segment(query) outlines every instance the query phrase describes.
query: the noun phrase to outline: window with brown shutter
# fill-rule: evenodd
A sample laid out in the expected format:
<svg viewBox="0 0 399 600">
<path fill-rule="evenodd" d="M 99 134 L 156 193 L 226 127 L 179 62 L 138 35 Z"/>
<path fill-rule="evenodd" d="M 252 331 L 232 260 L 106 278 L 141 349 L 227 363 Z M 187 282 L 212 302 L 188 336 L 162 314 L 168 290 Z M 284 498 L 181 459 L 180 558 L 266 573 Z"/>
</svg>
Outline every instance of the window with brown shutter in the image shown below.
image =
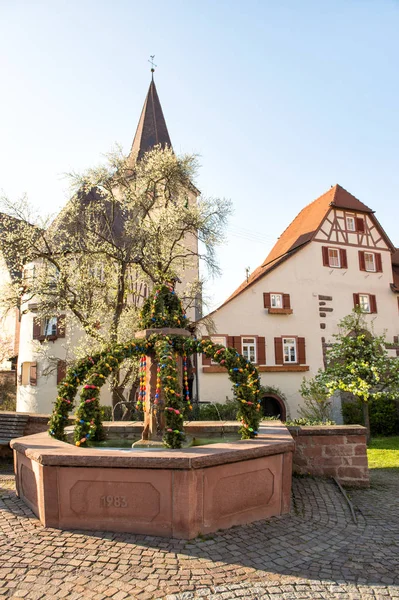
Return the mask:
<svg viewBox="0 0 399 600">
<path fill-rule="evenodd" d="M 283 349 L 282 338 L 280 337 L 276 337 L 275 339 L 274 337 L 275 355 L 275 361 L 276 365 L 283 365 Z"/>
<path fill-rule="evenodd" d="M 265 337 L 258 336 L 257 341 L 257 364 L 260 365 L 266 365 L 266 354 L 265 341 Z"/>
<path fill-rule="evenodd" d="M 306 357 L 305 342 L 305 338 L 301 337 L 298 337 L 298 342 L 297 340 L 298 346 L 298 363 L 302 365 L 302 364 L 306 364 Z"/>
<path fill-rule="evenodd" d="M 269 293 L 263 293 L 264 308 L 268 308 L 267 309 L 271 307 L 271 294 Z"/>
<path fill-rule="evenodd" d="M 283 294 L 283 308 L 285 309 L 289 309 L 291 308 L 290 299 L 290 295 L 288 294 Z"/>
<path fill-rule="evenodd" d="M 64 360 L 59 360 L 57 364 L 57 385 L 65 378 L 66 374 L 66 361 Z"/>
<path fill-rule="evenodd" d="M 395 336 L 393 336 L 393 343 L 395 344 L 399 344 L 399 336 L 397 335 Z"/>
<path fill-rule="evenodd" d="M 290 298 L 290 294 L 279 292 L 269 292 L 263 294 L 264 298 L 264 307 L 268 309 L 268 314 L 292 314 L 293 310 L 291 308 Z"/>
<path fill-rule="evenodd" d="M 36 362 L 30 364 L 30 378 L 29 382 L 31 386 L 36 386 L 37 384 L 37 364 Z"/>
<path fill-rule="evenodd" d="M 360 251 L 358 252 L 359 258 L 359 267 L 361 271 L 366 271 L 366 269 L 364 251 Z"/>
<path fill-rule="evenodd" d="M 56 332 L 57 337 L 62 338 L 66 337 L 65 336 L 65 322 L 66 316 L 67 315 L 63 314 L 58 317 L 57 318 L 57 327 Z"/>
<path fill-rule="evenodd" d="M 346 250 L 341 248 L 333 247 L 329 247 L 323 246 L 322 249 L 323 266 L 334 268 L 347 268 L 347 259 Z"/>
<path fill-rule="evenodd" d="M 377 307 L 376 296 L 371 294 L 359 293 L 354 293 L 353 296 L 355 309 L 358 305 L 362 312 L 370 314 L 373 313 L 377 313 Z"/>
<path fill-rule="evenodd" d="M 375 260 L 376 272 L 383 272 L 382 263 L 382 258 L 381 253 L 375 253 Z"/>
<path fill-rule="evenodd" d="M 37 339 L 36 340 L 41 338 L 42 322 L 40 318 L 35 316 L 34 315 L 33 322 L 33 339 Z"/>
<path fill-rule="evenodd" d="M 359 232 L 364 232 L 365 230 L 365 223 L 363 218 L 356 217 L 356 230 Z"/>
<path fill-rule="evenodd" d="M 348 268 L 347 255 L 347 253 L 345 249 L 341 249 L 339 250 L 340 254 L 340 260 L 341 268 L 346 269 Z"/>
</svg>

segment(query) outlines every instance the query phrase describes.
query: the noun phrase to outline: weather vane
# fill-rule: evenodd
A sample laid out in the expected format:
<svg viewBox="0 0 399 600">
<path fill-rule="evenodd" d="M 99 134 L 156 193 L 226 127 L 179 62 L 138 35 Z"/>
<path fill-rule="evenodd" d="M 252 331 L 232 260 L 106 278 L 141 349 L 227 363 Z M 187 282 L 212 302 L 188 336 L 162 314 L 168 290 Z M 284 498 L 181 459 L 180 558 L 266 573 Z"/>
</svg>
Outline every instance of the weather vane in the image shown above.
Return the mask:
<svg viewBox="0 0 399 600">
<path fill-rule="evenodd" d="M 147 61 L 150 62 L 151 66 L 151 71 L 153 74 L 155 70 L 155 66 L 156 68 L 157 66 L 154 62 L 155 55 L 150 55 L 150 60 Z"/>
</svg>

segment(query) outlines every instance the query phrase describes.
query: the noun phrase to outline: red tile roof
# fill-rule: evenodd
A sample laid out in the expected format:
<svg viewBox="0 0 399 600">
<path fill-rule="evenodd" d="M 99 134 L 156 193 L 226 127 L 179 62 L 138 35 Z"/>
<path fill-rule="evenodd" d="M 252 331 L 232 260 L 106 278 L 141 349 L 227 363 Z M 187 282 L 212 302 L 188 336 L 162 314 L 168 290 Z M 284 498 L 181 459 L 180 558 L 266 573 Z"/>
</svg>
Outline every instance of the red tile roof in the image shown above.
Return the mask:
<svg viewBox="0 0 399 600">
<path fill-rule="evenodd" d="M 337 184 L 321 196 L 305 207 L 297 216 L 282 234 L 262 264 L 250 275 L 249 279 L 241 284 L 234 292 L 222 305 L 226 304 L 258 280 L 309 242 L 310 242 L 331 207 L 347 209 L 352 211 L 372 213 L 373 211 L 346 190 Z"/>
</svg>

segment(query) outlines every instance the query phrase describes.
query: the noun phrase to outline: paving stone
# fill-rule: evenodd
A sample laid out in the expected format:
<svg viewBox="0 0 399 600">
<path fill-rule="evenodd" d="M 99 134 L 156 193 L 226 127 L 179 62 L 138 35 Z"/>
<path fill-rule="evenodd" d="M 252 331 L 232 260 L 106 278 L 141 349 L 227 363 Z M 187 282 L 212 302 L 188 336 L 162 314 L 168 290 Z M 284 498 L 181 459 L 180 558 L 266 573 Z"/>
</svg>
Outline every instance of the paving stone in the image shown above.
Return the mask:
<svg viewBox="0 0 399 600">
<path fill-rule="evenodd" d="M 345 500 L 333 482 L 308 478 L 294 478 L 291 514 L 213 534 L 210 539 L 187 542 L 140 535 L 46 529 L 16 495 L 11 479 L 0 480 L 0 599 L 25 598 L 32 600 L 81 599 L 110 600 L 227 600 L 237 598 L 255 600 L 378 600 L 399 599 L 399 497 L 397 490 L 396 474 L 373 471 L 371 489 L 349 491 L 358 518 L 355 524 Z"/>
</svg>

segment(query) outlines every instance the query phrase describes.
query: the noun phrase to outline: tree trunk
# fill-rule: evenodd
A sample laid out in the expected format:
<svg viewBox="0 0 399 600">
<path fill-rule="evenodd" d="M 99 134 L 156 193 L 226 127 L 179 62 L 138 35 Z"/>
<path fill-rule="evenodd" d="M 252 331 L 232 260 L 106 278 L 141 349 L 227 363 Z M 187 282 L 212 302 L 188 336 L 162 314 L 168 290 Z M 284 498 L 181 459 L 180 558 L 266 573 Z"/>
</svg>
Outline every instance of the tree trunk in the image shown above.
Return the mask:
<svg viewBox="0 0 399 600">
<path fill-rule="evenodd" d="M 369 403 L 363 401 L 362 404 L 363 411 L 364 425 L 366 427 L 367 431 L 366 436 L 367 444 L 369 444 L 371 439 L 370 427 L 369 410 Z"/>
</svg>

